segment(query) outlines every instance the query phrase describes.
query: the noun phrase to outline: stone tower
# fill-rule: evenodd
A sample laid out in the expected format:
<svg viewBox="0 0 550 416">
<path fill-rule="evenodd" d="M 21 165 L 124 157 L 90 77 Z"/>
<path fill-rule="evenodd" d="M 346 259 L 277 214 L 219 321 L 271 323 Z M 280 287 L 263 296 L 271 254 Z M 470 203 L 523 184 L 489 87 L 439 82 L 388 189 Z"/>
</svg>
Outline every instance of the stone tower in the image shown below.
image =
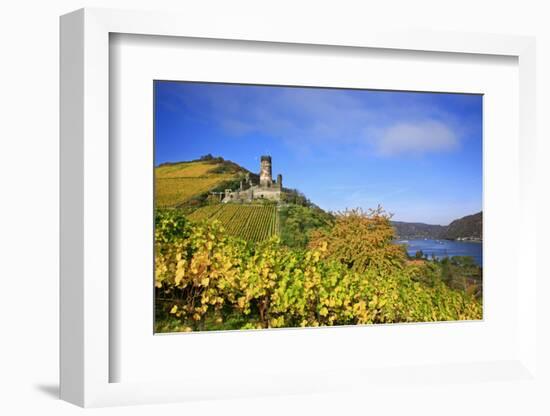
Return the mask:
<svg viewBox="0 0 550 416">
<path fill-rule="evenodd" d="M 260 177 L 260 187 L 271 187 L 272 183 L 272 173 L 271 156 L 261 156 Z"/>
</svg>

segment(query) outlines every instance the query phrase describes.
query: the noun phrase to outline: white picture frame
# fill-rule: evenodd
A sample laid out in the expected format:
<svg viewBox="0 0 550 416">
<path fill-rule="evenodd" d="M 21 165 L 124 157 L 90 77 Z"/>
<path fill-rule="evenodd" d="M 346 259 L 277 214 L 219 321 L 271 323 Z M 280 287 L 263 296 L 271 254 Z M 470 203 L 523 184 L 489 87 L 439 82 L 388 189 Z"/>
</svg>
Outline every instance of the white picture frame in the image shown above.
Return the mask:
<svg viewBox="0 0 550 416">
<path fill-rule="evenodd" d="M 218 20 L 206 23 L 185 15 L 100 9 L 83 9 L 61 17 L 61 330 L 60 349 L 61 371 L 61 398 L 82 407 L 192 400 L 200 398 L 244 397 L 257 395 L 352 390 L 382 384 L 397 384 L 411 375 L 425 383 L 453 379 L 479 386 L 485 380 L 538 383 L 536 355 L 536 252 L 534 248 L 536 224 L 534 190 L 535 160 L 535 42 L 533 38 L 503 35 L 384 31 L 376 29 L 351 28 L 343 32 L 314 27 L 306 32 L 300 27 L 281 27 L 267 22 Z M 113 308 L 109 278 L 111 265 L 110 252 L 110 172 L 114 169 L 109 155 L 110 115 L 109 36 L 114 33 L 121 34 L 194 38 L 309 45 L 329 45 L 336 48 L 373 48 L 389 50 L 427 51 L 444 54 L 499 55 L 517 58 L 519 70 L 519 185 L 518 268 L 524 273 L 517 293 L 518 347 L 507 359 L 463 363 L 443 362 L 438 365 L 418 363 L 413 369 L 370 368 L 321 370 L 330 377 L 320 378 L 318 372 L 273 374 L 261 384 L 250 381 L 228 385 L 224 379 L 217 381 L 193 374 L 179 381 L 113 382 L 110 367 L 119 358 L 110 347 L 110 312 Z"/>
</svg>

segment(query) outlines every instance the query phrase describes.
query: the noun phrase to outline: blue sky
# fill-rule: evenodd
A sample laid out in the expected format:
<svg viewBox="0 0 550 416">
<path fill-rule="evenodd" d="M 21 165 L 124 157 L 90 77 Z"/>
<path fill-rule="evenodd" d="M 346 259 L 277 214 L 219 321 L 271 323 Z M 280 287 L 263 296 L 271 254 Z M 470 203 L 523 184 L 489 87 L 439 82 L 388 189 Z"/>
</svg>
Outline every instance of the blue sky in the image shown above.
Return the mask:
<svg viewBox="0 0 550 416">
<path fill-rule="evenodd" d="M 454 219 L 480 211 L 482 207 L 482 96 L 477 95 L 284 87 L 155 81 L 155 163 L 191 160 L 208 153 L 231 160 L 257 173 L 261 154 L 270 154 L 273 159 L 273 175 L 282 174 L 284 186 L 298 189 L 321 208 L 334 211 L 357 207 L 366 209 L 380 204 L 398 220 L 446 225 Z"/>
</svg>

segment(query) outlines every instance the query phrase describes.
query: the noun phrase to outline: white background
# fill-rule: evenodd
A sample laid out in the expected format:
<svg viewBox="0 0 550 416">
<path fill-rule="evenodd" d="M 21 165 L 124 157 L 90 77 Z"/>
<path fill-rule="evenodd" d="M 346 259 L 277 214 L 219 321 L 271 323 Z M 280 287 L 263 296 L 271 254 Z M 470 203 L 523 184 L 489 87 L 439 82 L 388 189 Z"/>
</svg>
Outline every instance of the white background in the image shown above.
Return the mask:
<svg viewBox="0 0 550 416">
<path fill-rule="evenodd" d="M 0 71 L 2 84 L 0 173 L 3 199 L 1 205 L 2 261 L 0 269 L 3 285 L 1 293 L 2 341 L 0 345 L 0 412 L 4 414 L 74 414 L 83 410 L 57 400 L 58 350 L 58 15 L 85 6 L 177 10 L 196 14 L 207 20 L 210 13 L 226 15 L 228 19 L 235 14 L 266 16 L 286 24 L 317 25 L 380 25 L 448 30 L 538 35 L 538 133 L 540 138 L 538 151 L 540 174 L 545 175 L 548 188 L 549 124 L 545 119 L 550 112 L 550 27 L 543 1 L 476 1 L 444 2 L 440 1 L 348 2 L 284 2 L 204 1 L 192 6 L 181 1 L 69 1 L 53 0 L 48 2 L 22 1 L 3 4 L 0 16 L 1 62 Z M 423 414 L 543 414 L 549 411 L 541 392 L 502 382 L 492 387 L 501 399 L 490 402 L 466 384 L 458 381 L 452 397 L 437 384 L 415 389 L 403 397 L 393 397 L 390 385 L 386 393 L 374 397 L 367 391 L 361 392 L 225 401 L 93 410 L 101 414 L 197 413 L 202 414 L 275 414 L 286 413 L 321 414 L 348 413 L 403 414 L 403 408 Z M 549 248 L 542 238 L 550 235 L 549 221 L 540 215 L 539 249 Z M 549 351 L 549 331 L 540 331 L 541 347 Z M 539 213 L 550 212 L 548 199 L 541 196 Z M 549 374 L 547 354 L 539 354 L 539 365 Z M 549 303 L 539 302 L 540 311 L 550 322 Z M 550 293 L 549 283 L 543 281 L 538 290 L 540 294 Z"/>
</svg>

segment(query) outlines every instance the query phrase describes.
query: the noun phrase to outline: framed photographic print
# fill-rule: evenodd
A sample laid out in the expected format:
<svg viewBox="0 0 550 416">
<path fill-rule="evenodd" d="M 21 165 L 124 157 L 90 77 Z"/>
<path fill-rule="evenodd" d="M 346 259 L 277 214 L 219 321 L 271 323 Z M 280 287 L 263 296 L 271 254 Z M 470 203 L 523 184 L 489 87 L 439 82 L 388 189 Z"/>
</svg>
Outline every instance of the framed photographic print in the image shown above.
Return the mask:
<svg viewBox="0 0 550 416">
<path fill-rule="evenodd" d="M 528 37 L 370 30 L 358 33 L 276 26 L 247 20 L 200 23 L 190 16 L 88 9 L 61 17 L 61 397 L 82 407 L 301 393 L 372 391 L 380 401 L 392 391 L 407 399 L 413 385 L 441 384 L 441 401 L 461 390 L 498 398 L 504 382 L 510 390 L 536 388 L 536 282 L 532 185 L 534 162 L 534 40 Z"/>
<path fill-rule="evenodd" d="M 482 319 L 482 95 L 439 93 L 163 81 L 154 81 L 155 124 L 155 332 L 171 332 L 323 326 Z"/>
</svg>

